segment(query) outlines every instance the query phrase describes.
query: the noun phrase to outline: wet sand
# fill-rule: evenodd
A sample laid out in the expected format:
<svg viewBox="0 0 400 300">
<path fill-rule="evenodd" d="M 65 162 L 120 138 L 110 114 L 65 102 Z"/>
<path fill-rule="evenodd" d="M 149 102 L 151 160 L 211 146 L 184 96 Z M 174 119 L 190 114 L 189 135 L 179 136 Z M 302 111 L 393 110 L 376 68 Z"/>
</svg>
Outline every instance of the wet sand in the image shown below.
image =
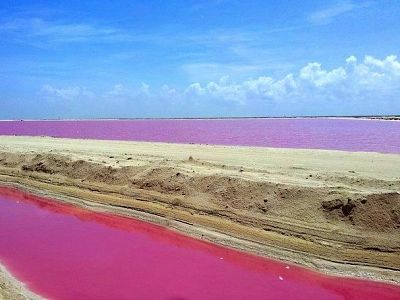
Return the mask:
<svg viewBox="0 0 400 300">
<path fill-rule="evenodd" d="M 44 194 L 91 209 L 131 216 L 175 229 L 186 234 L 261 255 L 291 261 L 326 273 L 382 280 L 394 283 L 400 283 L 400 155 L 387 154 L 317 150 L 305 150 L 193 145 L 134 142 L 60 139 L 44 137 L 12 137 L 0 136 L 0 181 Z"/>
<path fill-rule="evenodd" d="M 0 264 L 0 299 L 25 300 L 35 300 L 42 298 L 38 296 L 29 291 L 23 284 L 18 281 Z"/>
</svg>

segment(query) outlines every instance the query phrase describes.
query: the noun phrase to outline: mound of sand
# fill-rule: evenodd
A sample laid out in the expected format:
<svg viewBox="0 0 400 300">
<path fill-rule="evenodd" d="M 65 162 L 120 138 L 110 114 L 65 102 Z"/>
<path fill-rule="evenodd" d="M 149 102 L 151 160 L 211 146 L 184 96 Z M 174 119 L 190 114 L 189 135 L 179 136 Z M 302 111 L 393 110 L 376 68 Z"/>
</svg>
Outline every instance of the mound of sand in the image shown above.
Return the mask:
<svg viewBox="0 0 400 300">
<path fill-rule="evenodd" d="M 328 222 L 339 225 L 344 222 L 348 226 L 375 232 L 397 231 L 400 227 L 400 194 L 396 192 L 362 193 L 357 191 L 338 189 L 327 186 L 302 186 L 287 184 L 281 184 L 265 181 L 255 181 L 237 177 L 218 174 L 205 175 L 165 166 L 139 166 L 111 167 L 103 164 L 80 160 L 74 160 L 60 155 L 46 154 L 16 154 L 0 153 L 0 165 L 4 167 L 15 168 L 26 174 L 42 174 L 65 177 L 83 182 L 106 185 L 121 186 L 127 191 L 131 189 L 142 189 L 179 197 L 181 205 L 214 209 L 234 209 L 248 214 L 253 213 L 261 217 L 276 216 L 292 218 L 301 221 L 321 223 Z"/>
</svg>

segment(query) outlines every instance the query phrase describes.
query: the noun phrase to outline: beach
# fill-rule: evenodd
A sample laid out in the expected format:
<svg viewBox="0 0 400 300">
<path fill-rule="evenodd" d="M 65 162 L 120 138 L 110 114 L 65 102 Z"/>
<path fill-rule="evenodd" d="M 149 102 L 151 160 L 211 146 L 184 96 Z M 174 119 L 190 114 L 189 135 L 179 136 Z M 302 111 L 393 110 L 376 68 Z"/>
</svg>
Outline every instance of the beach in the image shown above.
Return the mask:
<svg viewBox="0 0 400 300">
<path fill-rule="evenodd" d="M 327 150 L 280 149 L 276 148 L 178 144 L 122 141 L 92 140 L 40 137 L 0 136 L 0 181 L 2 185 L 8 185 L 96 211 L 104 211 L 156 223 L 194 237 L 254 254 L 295 263 L 328 274 L 365 278 L 400 284 L 400 167 L 400 155 L 365 152 L 351 152 Z"/>
<path fill-rule="evenodd" d="M 42 299 L 37 295 L 36 295 L 30 291 L 21 283 L 10 274 L 4 267 L 0 265 L 0 299 L 26 300 L 35 300 Z"/>
</svg>

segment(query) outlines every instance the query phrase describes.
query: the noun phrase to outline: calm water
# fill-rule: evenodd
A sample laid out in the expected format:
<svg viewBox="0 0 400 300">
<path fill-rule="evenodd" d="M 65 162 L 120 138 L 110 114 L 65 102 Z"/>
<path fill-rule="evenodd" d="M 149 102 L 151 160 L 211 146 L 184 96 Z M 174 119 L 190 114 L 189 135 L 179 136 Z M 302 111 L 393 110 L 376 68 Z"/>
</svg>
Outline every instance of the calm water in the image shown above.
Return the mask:
<svg viewBox="0 0 400 300">
<path fill-rule="evenodd" d="M 26 283 L 29 288 L 40 295 L 54 299 L 254 299 L 399 299 L 400 287 L 375 282 L 329 277 L 304 269 L 242 253 L 183 236 L 158 226 L 126 218 L 91 212 L 58 203 L 54 201 L 23 193 L 14 189 L 0 187 L 0 261 L 19 279 Z"/>
<path fill-rule="evenodd" d="M 144 141 L 230 145 L 264 146 L 273 147 L 331 149 L 353 151 L 368 151 L 390 153 L 400 153 L 400 121 L 314 118 L 316 119 L 234 119 L 212 120 L 119 120 L 83 121 L 0 121 L 0 135 L 44 135 L 57 137 Z"/>
</svg>

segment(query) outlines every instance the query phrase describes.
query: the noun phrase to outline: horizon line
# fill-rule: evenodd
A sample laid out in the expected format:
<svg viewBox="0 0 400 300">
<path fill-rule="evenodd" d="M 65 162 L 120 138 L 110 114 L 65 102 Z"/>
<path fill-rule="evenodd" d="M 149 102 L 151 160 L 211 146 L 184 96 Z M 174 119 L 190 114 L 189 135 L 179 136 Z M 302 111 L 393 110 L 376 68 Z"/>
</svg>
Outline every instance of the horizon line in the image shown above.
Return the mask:
<svg viewBox="0 0 400 300">
<path fill-rule="evenodd" d="M 114 118 L 110 117 L 98 118 L 49 118 L 27 119 L 20 118 L 18 119 L 0 119 L 0 121 L 76 121 L 115 120 L 204 120 L 245 119 L 281 119 L 322 118 L 354 118 L 381 119 L 390 118 L 387 120 L 395 120 L 400 119 L 400 114 L 395 114 L 391 115 L 322 115 L 318 116 L 314 115 L 283 116 L 240 116 L 218 117 L 130 117 Z"/>
</svg>

